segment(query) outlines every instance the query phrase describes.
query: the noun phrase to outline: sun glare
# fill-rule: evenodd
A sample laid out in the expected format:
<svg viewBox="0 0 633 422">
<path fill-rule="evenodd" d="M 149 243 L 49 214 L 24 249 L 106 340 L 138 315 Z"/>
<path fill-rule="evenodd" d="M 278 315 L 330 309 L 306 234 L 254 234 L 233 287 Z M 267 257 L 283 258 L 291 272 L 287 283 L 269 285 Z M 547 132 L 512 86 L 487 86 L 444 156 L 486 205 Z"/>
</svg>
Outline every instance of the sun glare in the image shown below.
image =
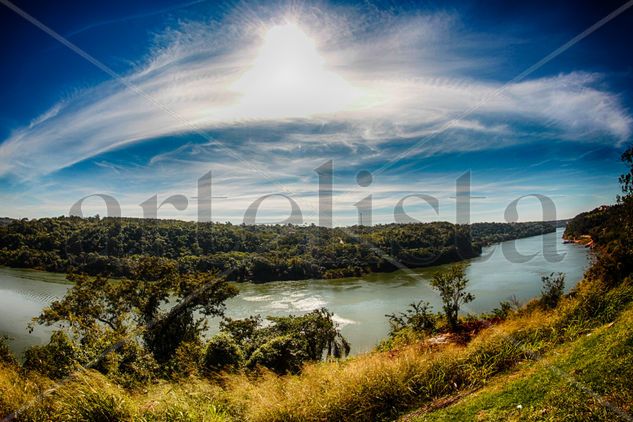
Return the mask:
<svg viewBox="0 0 633 422">
<path fill-rule="evenodd" d="M 262 45 L 250 67 L 231 88 L 241 94 L 239 107 L 244 115 L 261 118 L 305 117 L 317 114 L 337 112 L 349 107 L 359 96 L 359 91 L 338 75 L 327 69 L 325 61 L 317 49 L 315 42 L 295 24 L 289 23 L 270 28 L 264 36 Z"/>
</svg>

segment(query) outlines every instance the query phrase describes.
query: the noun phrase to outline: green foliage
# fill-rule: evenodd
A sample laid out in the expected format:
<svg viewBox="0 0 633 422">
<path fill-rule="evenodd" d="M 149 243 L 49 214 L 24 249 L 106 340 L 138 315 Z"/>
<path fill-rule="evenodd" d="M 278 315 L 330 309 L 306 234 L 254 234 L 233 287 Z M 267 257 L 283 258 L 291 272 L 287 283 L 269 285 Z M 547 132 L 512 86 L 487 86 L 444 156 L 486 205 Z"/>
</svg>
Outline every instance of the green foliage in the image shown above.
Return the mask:
<svg viewBox="0 0 633 422">
<path fill-rule="evenodd" d="M 103 277 L 90 277 L 83 275 L 69 275 L 74 285 L 61 300 L 55 301 L 36 318 L 36 322 L 47 325 L 62 324 L 62 328 L 54 333 L 49 345 L 34 348 L 27 353 L 27 365 L 56 379 L 65 376 L 77 365 L 89 365 L 125 385 L 146 381 L 155 376 L 160 365 L 168 376 L 170 371 L 182 371 L 190 374 L 200 363 L 202 352 L 198 354 L 200 359 L 192 362 L 194 345 L 200 345 L 201 332 L 206 328 L 206 317 L 223 315 L 225 300 L 237 294 L 237 289 L 209 273 L 179 274 L 173 263 L 161 257 L 138 258 L 134 271 L 136 278 L 111 281 Z M 61 359 L 62 365 L 56 366 L 56 359 Z"/>
<path fill-rule="evenodd" d="M 531 222 L 529 223 L 474 223 L 470 225 L 472 239 L 478 245 L 484 246 L 509 240 L 523 238 L 542 234 L 549 233 L 555 230 L 555 222 L 549 223 Z"/>
<path fill-rule="evenodd" d="M 411 303 L 407 309 L 399 314 L 389 314 L 385 316 L 389 319 L 390 329 L 390 336 L 395 336 L 399 332 L 405 328 L 409 328 L 416 332 L 431 333 L 435 331 L 437 318 L 431 311 L 431 307 L 429 303 L 424 301 L 420 301 L 416 303 Z"/>
<path fill-rule="evenodd" d="M 192 341 L 185 341 L 180 344 L 171 358 L 162 368 L 163 372 L 170 378 L 175 379 L 186 379 L 200 375 L 203 363 L 205 351 L 204 345 L 200 339 Z"/>
<path fill-rule="evenodd" d="M 564 235 L 568 238 L 578 238 L 583 235 L 589 235 L 593 241 L 596 260 L 587 272 L 586 276 L 593 280 L 606 283 L 611 286 L 616 286 L 633 273 L 633 147 L 629 147 L 622 155 L 622 160 L 628 167 L 627 172 L 620 177 L 621 188 L 623 195 L 618 198 L 618 203 L 610 206 L 601 206 L 589 212 L 580 214 L 569 222 Z"/>
<path fill-rule="evenodd" d="M 564 235 L 570 238 L 578 238 L 584 235 L 590 236 L 594 243 L 595 261 L 586 274 L 588 278 L 605 282 L 612 286 L 616 285 L 633 273 L 633 197 L 629 196 L 621 198 L 620 203 L 610 206 L 603 206 L 589 212 L 580 214 L 569 222 Z"/>
<path fill-rule="evenodd" d="M 349 353 L 350 346 L 340 333 L 337 324 L 332 320 L 333 314 L 326 309 L 322 308 L 301 316 L 273 317 L 268 318 L 273 324 L 267 327 L 261 329 L 259 336 L 265 338 L 290 335 L 299 339 L 304 346 L 305 353 L 309 359 L 315 361 L 320 360 L 323 356 L 339 358 L 345 356 Z"/>
<path fill-rule="evenodd" d="M 4 336 L 0 336 L 0 363 L 13 364 L 15 363 L 15 358 L 13 354 L 10 350 L 7 344 L 8 337 Z"/>
<path fill-rule="evenodd" d="M 541 296 L 540 301 L 541 305 L 547 308 L 555 308 L 558 304 L 564 293 L 565 281 L 565 273 L 560 273 L 556 274 L 552 273 L 541 277 L 543 286 L 541 292 Z"/>
<path fill-rule="evenodd" d="M 122 218 L 91 218 L 61 217 L 30 220 L 12 220 L 0 225 L 0 265 L 35 268 L 58 272 L 73 272 L 136 279 L 145 276 L 138 273 L 139 257 L 160 257 L 160 267 L 165 267 L 168 261 L 180 274 L 213 271 L 226 273 L 229 280 L 241 281 L 246 280 L 261 281 L 343 277 L 361 275 L 370 271 L 392 271 L 398 268 L 383 256 L 385 252 L 408 267 L 421 267 L 452 262 L 477 256 L 485 244 L 554 231 L 554 226 L 546 223 L 514 223 L 510 224 L 482 223 L 464 226 L 441 222 L 421 224 L 390 224 L 371 227 L 327 228 L 314 226 L 272 225 L 251 226 L 213 223 L 201 224 L 181 221 Z"/>
<path fill-rule="evenodd" d="M 588 235 L 596 240 L 600 240 L 602 228 L 612 216 L 612 207 L 608 206 L 601 206 L 591 211 L 585 212 L 579 214 L 569 221 L 567 223 L 563 236 L 566 239 L 574 240 L 579 239 L 584 235 Z"/>
<path fill-rule="evenodd" d="M 619 181 L 621 185 L 621 189 L 624 195 L 624 198 L 620 198 L 621 202 L 627 197 L 633 196 L 633 146 L 630 147 L 622 154 L 621 159 L 628 167 L 627 173 L 623 174 L 619 177 Z"/>
<path fill-rule="evenodd" d="M 304 362 L 308 361 L 310 357 L 306 350 L 305 340 L 292 335 L 276 336 L 269 340 L 257 348 L 250 356 L 245 365 L 249 368 L 255 368 L 258 366 L 263 366 L 281 374 L 288 373 L 295 373 L 299 372 Z"/>
<path fill-rule="evenodd" d="M 62 331 L 54 331 L 48 344 L 41 346 L 33 346 L 25 351 L 23 365 L 26 369 L 35 371 L 54 379 L 60 379 L 69 375 L 77 368 L 80 363 L 80 352 L 74 342 Z"/>
<path fill-rule="evenodd" d="M 255 337 L 262 322 L 261 318 L 258 314 L 257 316 L 252 316 L 242 319 L 233 319 L 226 316 L 220 323 L 220 329 L 221 331 L 231 335 L 234 340 L 243 345 L 246 345 L 255 342 Z"/>
<path fill-rule="evenodd" d="M 243 352 L 237 341 L 244 341 L 245 338 L 237 339 L 232 335 L 226 332 L 220 332 L 211 338 L 207 345 L 204 360 L 204 366 L 207 371 L 212 372 L 235 369 L 241 366 L 244 360 Z"/>
<path fill-rule="evenodd" d="M 227 365 L 233 366 L 243 359 L 246 367 L 264 366 L 278 373 L 297 372 L 305 362 L 316 361 L 330 357 L 339 358 L 349 355 L 350 345 L 340 333 L 337 325 L 332 318 L 333 314 L 324 308 L 300 316 L 268 317 L 270 324 L 262 327 L 260 316 L 251 317 L 241 320 L 225 318 L 220 327 L 222 336 L 212 338 L 207 354 L 205 366 L 212 371 L 220 369 Z M 240 353 L 236 355 L 235 346 L 239 348 Z"/>
<path fill-rule="evenodd" d="M 513 295 L 510 299 L 505 301 L 500 301 L 499 308 L 495 308 L 492 312 L 492 316 L 499 319 L 504 320 L 512 315 L 521 308 L 521 305 L 517 298 Z"/>
<path fill-rule="evenodd" d="M 454 331 L 458 329 L 458 315 L 461 305 L 475 300 L 475 296 L 465 290 L 468 283 L 465 273 L 465 267 L 460 264 L 456 264 L 449 267 L 447 270 L 436 272 L 433 276 L 430 282 L 431 286 L 438 291 L 443 302 L 443 308 L 449 327 Z"/>
</svg>

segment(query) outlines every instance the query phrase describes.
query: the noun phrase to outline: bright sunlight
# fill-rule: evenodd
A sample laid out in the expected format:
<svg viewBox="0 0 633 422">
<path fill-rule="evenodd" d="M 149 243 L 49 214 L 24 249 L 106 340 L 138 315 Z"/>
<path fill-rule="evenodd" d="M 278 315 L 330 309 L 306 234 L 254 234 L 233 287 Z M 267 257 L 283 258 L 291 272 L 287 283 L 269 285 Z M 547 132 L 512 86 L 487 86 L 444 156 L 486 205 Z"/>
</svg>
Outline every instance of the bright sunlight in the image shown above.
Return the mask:
<svg viewBox="0 0 633 422">
<path fill-rule="evenodd" d="M 360 90 L 353 87 L 340 76 L 327 69 L 325 61 L 317 49 L 314 41 L 296 24 L 289 23 L 270 28 L 265 35 L 257 56 L 251 66 L 232 87 L 236 91 L 242 95 L 239 104 L 240 114 L 260 118 L 307 117 L 311 115 L 341 111 L 353 105 L 360 97 Z"/>
</svg>

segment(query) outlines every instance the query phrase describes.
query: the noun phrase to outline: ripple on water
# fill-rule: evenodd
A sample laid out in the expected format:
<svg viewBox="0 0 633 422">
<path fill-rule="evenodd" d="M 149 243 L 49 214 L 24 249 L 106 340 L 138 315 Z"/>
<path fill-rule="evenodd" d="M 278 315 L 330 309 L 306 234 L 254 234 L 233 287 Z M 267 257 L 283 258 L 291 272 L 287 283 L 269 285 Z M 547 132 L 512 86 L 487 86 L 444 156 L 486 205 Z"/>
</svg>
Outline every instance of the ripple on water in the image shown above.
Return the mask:
<svg viewBox="0 0 633 422">
<path fill-rule="evenodd" d="M 358 321 L 356 321 L 349 319 L 344 318 L 337 314 L 332 315 L 332 320 L 338 324 L 340 328 L 344 327 L 348 325 L 358 324 Z"/>
<path fill-rule="evenodd" d="M 242 296 L 241 299 L 250 302 L 260 302 L 269 301 L 273 298 L 272 297 L 271 295 L 261 295 L 257 296 Z"/>
</svg>

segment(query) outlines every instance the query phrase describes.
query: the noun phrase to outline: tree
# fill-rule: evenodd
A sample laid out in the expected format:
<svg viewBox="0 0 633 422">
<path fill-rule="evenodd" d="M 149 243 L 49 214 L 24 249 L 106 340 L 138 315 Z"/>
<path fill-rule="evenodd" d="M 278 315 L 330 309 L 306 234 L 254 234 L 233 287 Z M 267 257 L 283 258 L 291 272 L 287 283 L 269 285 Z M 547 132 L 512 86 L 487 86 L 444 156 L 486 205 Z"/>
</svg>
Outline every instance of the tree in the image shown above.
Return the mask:
<svg viewBox="0 0 633 422">
<path fill-rule="evenodd" d="M 75 284 L 61 300 L 55 301 L 34 321 L 48 326 L 60 323 L 65 336 L 76 347 L 70 348 L 78 352 L 73 358 L 80 365 L 89 364 L 105 373 L 136 368 L 132 361 L 148 363 L 147 355 L 160 364 L 166 364 L 183 343 L 201 343 L 201 332 L 206 328 L 206 316 L 223 316 L 225 300 L 237 294 L 237 289 L 211 273 L 179 274 L 173 262 L 161 258 L 147 257 L 138 259 L 133 273 L 134 279 L 110 280 L 104 277 L 90 277 L 83 275 L 69 275 L 68 279 Z M 32 353 L 34 359 L 44 362 L 43 355 L 48 349 L 38 350 Z M 60 349 L 51 346 L 50 352 Z M 112 362 L 118 363 L 113 369 Z"/>
<path fill-rule="evenodd" d="M 633 146 L 631 146 L 622 154 L 621 159 L 628 167 L 627 173 L 623 174 L 619 177 L 619 181 L 621 185 L 621 189 L 625 197 L 629 197 L 633 196 Z"/>
<path fill-rule="evenodd" d="M 266 326 L 261 325 L 262 321 L 259 316 L 238 320 L 226 318 L 220 323 L 220 331 L 233 341 L 228 342 L 226 337 L 214 337 L 208 346 L 205 364 L 207 368 L 223 367 L 228 355 L 234 355 L 232 343 L 239 345 L 246 367 L 264 366 L 278 373 L 298 372 L 304 363 L 332 357 L 337 358 L 349 355 L 350 345 L 341 334 L 331 312 L 323 307 L 301 316 L 267 317 L 271 324 Z"/>
<path fill-rule="evenodd" d="M 267 318 L 274 324 L 261 330 L 270 337 L 290 335 L 302 340 L 305 348 L 305 352 L 309 359 L 315 361 L 320 360 L 324 354 L 328 357 L 340 358 L 349 354 L 350 346 L 346 339 L 340 333 L 337 322 L 336 324 L 332 318 L 334 314 L 330 312 L 325 308 L 320 308 L 302 316 L 272 317 Z"/>
<path fill-rule="evenodd" d="M 553 226 L 542 222 L 504 224 L 500 223 L 476 223 L 469 226 L 460 226 L 444 222 L 377 225 L 373 227 L 328 228 L 315 226 L 263 225 L 254 226 L 147 219 L 58 217 L 27 220 L 0 220 L 0 265 L 35 268 L 58 272 L 72 272 L 135 279 L 140 256 L 154 256 L 157 261 L 174 266 L 181 274 L 212 271 L 227 272 L 227 279 L 238 281 L 247 280 L 260 281 L 342 277 L 359 275 L 372 271 L 392 271 L 398 268 L 377 250 L 389 252 L 393 258 L 411 267 L 420 267 L 450 262 L 478 255 L 485 244 L 553 231 Z"/>
<path fill-rule="evenodd" d="M 431 286 L 439 291 L 443 304 L 443 309 L 445 313 L 449 327 L 453 331 L 458 330 L 458 315 L 461 305 L 471 302 L 475 299 L 474 295 L 465 290 L 469 280 L 465 274 L 465 266 L 460 264 L 456 264 L 449 267 L 447 270 L 436 272 L 433 276 L 430 282 Z"/>
</svg>

